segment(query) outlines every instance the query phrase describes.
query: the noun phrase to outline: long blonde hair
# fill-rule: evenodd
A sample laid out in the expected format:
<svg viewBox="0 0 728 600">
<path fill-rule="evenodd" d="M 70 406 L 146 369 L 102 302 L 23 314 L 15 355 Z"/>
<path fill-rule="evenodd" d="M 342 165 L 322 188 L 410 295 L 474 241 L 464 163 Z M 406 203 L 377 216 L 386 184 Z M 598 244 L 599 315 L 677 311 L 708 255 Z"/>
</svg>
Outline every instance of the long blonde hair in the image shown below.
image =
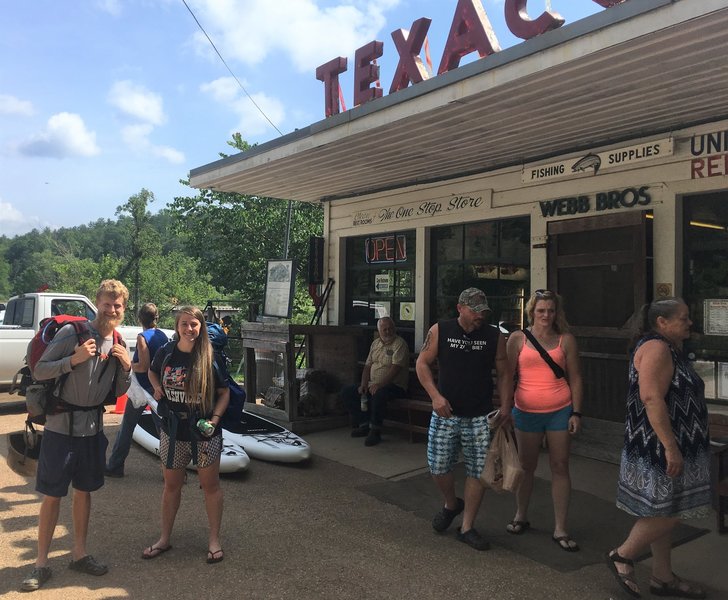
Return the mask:
<svg viewBox="0 0 728 600">
<path fill-rule="evenodd" d="M 189 315 L 200 322 L 200 332 L 195 342 L 191 353 L 190 370 L 185 380 L 185 393 L 188 403 L 199 397 L 202 407 L 203 414 L 207 415 L 211 413 L 214 407 L 215 391 L 215 384 L 213 368 L 213 353 L 207 330 L 205 318 L 201 310 L 193 306 L 182 306 L 177 311 L 175 322 L 175 329 L 178 339 L 181 339 L 179 328 L 179 322 L 183 314 Z"/>
<path fill-rule="evenodd" d="M 553 325 L 554 331 L 559 334 L 569 333 L 569 325 L 567 321 L 563 307 L 563 301 L 560 295 L 555 292 L 548 290 L 536 290 L 527 303 L 525 309 L 529 325 L 533 326 L 535 309 L 537 302 L 542 300 L 547 301 L 553 301 L 555 306 L 555 317 Z"/>
</svg>

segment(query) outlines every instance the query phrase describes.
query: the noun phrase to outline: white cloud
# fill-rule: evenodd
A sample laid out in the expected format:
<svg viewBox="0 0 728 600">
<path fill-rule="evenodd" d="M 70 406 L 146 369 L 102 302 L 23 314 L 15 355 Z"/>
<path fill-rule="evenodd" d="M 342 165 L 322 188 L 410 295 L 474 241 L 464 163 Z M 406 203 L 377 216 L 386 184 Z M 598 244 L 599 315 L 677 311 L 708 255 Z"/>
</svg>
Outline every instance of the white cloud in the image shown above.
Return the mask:
<svg viewBox="0 0 728 600">
<path fill-rule="evenodd" d="M 272 126 L 241 89 L 232 77 L 224 77 L 200 86 L 201 91 L 209 95 L 216 101 L 225 106 L 238 116 L 238 125 L 232 132 L 240 132 L 244 138 L 263 134 Z M 282 123 L 285 117 L 285 112 L 282 101 L 262 93 L 255 93 L 250 95 L 254 102 L 273 123 Z"/>
<path fill-rule="evenodd" d="M 96 3 L 99 9 L 110 14 L 115 17 L 120 16 L 122 11 L 122 5 L 121 0 L 98 0 Z"/>
<path fill-rule="evenodd" d="M 0 235 L 4 235 L 10 237 L 26 233 L 34 228 L 41 228 L 41 223 L 39 217 L 27 217 L 9 202 L 3 201 L 0 197 Z"/>
<path fill-rule="evenodd" d="M 185 154 L 171 147 L 154 145 L 149 139 L 149 137 L 153 131 L 153 126 L 146 123 L 134 124 L 123 127 L 121 131 L 121 137 L 128 147 L 139 153 L 152 155 L 165 160 L 173 164 L 179 164 L 183 163 L 185 159 Z"/>
<path fill-rule="evenodd" d="M 89 157 L 99 154 L 100 150 L 96 143 L 96 133 L 88 130 L 82 118 L 77 114 L 64 112 L 51 116 L 45 130 L 18 144 L 16 149 L 22 154 L 28 156 L 41 156 L 59 158 L 78 156 Z"/>
<path fill-rule="evenodd" d="M 118 109 L 123 117 L 133 122 L 121 128 L 121 137 L 128 147 L 137 152 L 154 156 L 175 164 L 183 163 L 185 159 L 185 154 L 169 146 L 154 145 L 149 138 L 156 127 L 164 124 L 167 120 L 163 107 L 163 101 L 161 96 L 132 81 L 125 80 L 115 82 L 109 91 L 108 100 L 111 105 Z"/>
<path fill-rule="evenodd" d="M 33 104 L 29 101 L 21 100 L 13 96 L 4 94 L 0 94 L 0 114 L 16 115 L 25 116 L 30 116 L 34 114 Z"/>
<path fill-rule="evenodd" d="M 163 108 L 163 101 L 160 95 L 150 91 L 143 86 L 128 80 L 114 82 L 108 95 L 108 102 L 120 111 L 126 117 L 160 126 L 167 120 Z"/>
<path fill-rule="evenodd" d="M 225 58 L 245 64 L 259 64 L 271 53 L 282 52 L 298 71 L 307 72 L 339 55 L 348 56 L 352 50 L 372 40 L 386 22 L 385 13 L 398 5 L 401 0 L 340 0 L 338 4 L 327 7 L 320 6 L 323 2 L 312 0 L 300 0 L 280 2 L 265 0 L 197 0 L 192 5 L 205 29 Z M 204 35 L 199 31 L 194 38 L 199 51 L 206 56 L 213 51 Z"/>
</svg>

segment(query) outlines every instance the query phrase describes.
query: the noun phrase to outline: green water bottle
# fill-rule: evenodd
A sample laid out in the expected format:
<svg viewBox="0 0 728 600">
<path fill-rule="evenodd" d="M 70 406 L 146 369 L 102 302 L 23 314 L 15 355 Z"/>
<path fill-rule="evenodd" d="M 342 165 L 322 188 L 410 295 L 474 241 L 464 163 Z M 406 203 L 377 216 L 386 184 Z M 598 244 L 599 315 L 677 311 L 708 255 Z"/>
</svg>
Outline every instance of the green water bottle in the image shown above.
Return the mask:
<svg viewBox="0 0 728 600">
<path fill-rule="evenodd" d="M 213 435 L 215 428 L 214 424 L 205 419 L 200 418 L 197 422 L 197 427 L 201 434 L 205 436 L 205 437 L 209 437 Z"/>
</svg>

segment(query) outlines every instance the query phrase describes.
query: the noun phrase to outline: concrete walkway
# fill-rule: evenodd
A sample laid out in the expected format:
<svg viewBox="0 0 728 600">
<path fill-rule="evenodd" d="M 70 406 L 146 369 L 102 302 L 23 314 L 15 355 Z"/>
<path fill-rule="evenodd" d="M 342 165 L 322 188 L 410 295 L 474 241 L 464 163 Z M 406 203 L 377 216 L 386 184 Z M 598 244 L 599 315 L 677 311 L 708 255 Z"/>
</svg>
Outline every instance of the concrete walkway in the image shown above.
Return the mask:
<svg viewBox="0 0 728 600">
<path fill-rule="evenodd" d="M 314 448 L 314 458 L 306 465 L 289 466 L 253 461 L 245 474 L 224 478 L 225 510 L 223 526 L 224 561 L 216 565 L 206 565 L 206 519 L 196 475 L 190 471 L 172 540 L 173 550 L 150 562 L 139 559 L 142 548 L 157 540 L 162 482 L 157 459 L 133 444 L 124 479 L 110 481 L 94 495 L 88 550 L 111 567 L 109 573 L 99 579 L 69 571 L 70 535 L 70 500 L 64 500 L 50 558 L 54 576 L 33 598 L 196 598 L 366 599 L 467 597 L 604 600 L 623 597 L 602 563 L 564 573 L 497 546 L 481 554 L 454 540 L 454 530 L 443 536 L 432 533 L 429 520 L 361 491 L 374 485 L 421 475 L 425 467 L 425 446 L 411 443 L 394 432 L 386 432 L 382 445 L 367 449 L 345 429 L 305 435 Z M 34 561 L 39 497 L 33 490 L 34 481 L 16 475 L 0 462 L 0 598 L 19 598 L 18 586 Z M 725 568 L 728 538 L 711 532 L 674 550 L 675 571 L 709 586 L 712 598 L 728 597 L 728 574 Z M 574 486 L 606 499 L 615 494 L 616 466 L 575 457 L 573 465 Z M 23 414 L 1 414 L 0 419 L 0 451 L 6 456 L 6 432 L 22 429 Z M 106 415 L 107 433 L 112 441 L 121 416 Z M 646 592 L 647 562 L 642 562 L 638 572 Z M 714 528 L 713 519 L 697 526 Z M 539 476 L 548 477 L 547 468 Z"/>
</svg>

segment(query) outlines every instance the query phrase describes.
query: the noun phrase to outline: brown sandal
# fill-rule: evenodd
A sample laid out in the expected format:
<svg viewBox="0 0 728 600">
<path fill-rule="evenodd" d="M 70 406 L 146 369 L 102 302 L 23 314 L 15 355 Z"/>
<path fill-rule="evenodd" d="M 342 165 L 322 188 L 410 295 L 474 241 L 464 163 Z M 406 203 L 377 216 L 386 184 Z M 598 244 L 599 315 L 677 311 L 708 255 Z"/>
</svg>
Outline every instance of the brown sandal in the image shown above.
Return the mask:
<svg viewBox="0 0 728 600">
<path fill-rule="evenodd" d="M 681 579 L 673 573 L 673 579 L 669 582 L 665 582 L 658 579 L 653 576 L 650 581 L 650 591 L 653 595 L 678 597 L 696 599 L 700 600 L 706 598 L 706 592 L 696 584 L 691 583 Z"/>
<path fill-rule="evenodd" d="M 638 585 L 634 577 L 634 570 L 630 573 L 621 573 L 617 570 L 616 563 L 626 564 L 634 569 L 634 564 L 632 560 L 621 557 L 615 549 L 605 555 L 605 560 L 608 567 L 617 582 L 623 590 L 633 597 L 637 598 L 641 598 Z M 632 588 L 629 583 L 633 584 L 637 589 Z"/>
</svg>

